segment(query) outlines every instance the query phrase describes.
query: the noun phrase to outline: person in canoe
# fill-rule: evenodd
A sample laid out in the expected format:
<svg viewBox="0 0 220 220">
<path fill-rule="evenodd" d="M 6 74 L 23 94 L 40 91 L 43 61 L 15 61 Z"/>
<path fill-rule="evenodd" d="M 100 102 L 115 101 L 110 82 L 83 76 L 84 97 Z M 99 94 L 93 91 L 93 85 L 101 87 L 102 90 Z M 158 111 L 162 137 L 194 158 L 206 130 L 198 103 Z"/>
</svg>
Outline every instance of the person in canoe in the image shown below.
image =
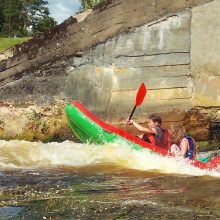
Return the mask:
<svg viewBox="0 0 220 220">
<path fill-rule="evenodd" d="M 197 151 L 197 146 L 195 140 L 190 136 L 186 134 L 185 128 L 181 125 L 174 125 L 172 126 L 171 127 L 171 140 L 172 144 L 170 150 L 170 152 L 174 154 L 176 156 L 178 156 L 190 159 L 194 159 L 196 155 Z"/>
<path fill-rule="evenodd" d="M 134 125 L 139 131 L 144 132 L 144 134 L 138 137 L 147 142 L 151 143 L 160 147 L 167 148 L 168 142 L 167 144 L 168 140 L 167 130 L 162 128 L 161 129 L 162 121 L 162 120 L 160 116 L 156 114 L 153 114 L 148 117 L 148 127 L 144 127 L 138 123 L 133 120 L 128 121 L 126 122 L 130 125 Z"/>
</svg>

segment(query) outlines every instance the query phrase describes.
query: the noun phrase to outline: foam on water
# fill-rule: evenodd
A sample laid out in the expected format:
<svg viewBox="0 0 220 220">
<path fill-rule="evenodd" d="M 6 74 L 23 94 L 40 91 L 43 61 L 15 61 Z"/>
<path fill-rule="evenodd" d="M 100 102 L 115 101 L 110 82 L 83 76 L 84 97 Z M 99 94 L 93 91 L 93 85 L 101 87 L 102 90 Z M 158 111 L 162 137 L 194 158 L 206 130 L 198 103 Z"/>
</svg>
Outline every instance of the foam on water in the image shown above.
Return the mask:
<svg viewBox="0 0 220 220">
<path fill-rule="evenodd" d="M 161 157 L 156 154 L 152 154 L 147 150 L 137 151 L 132 149 L 128 146 L 125 146 L 119 143 L 100 145 L 81 144 L 68 141 L 61 143 L 54 142 L 45 144 L 43 143 L 23 141 L 8 141 L 0 140 L 0 170 L 13 169 L 34 169 L 51 168 L 59 166 L 77 167 L 82 166 L 88 166 L 108 163 L 132 169 L 143 170 L 148 171 L 152 170 L 163 173 L 172 173 L 194 175 L 198 176 L 205 175 L 220 177 L 220 173 L 216 171 L 202 170 L 188 164 L 185 160 L 181 159 L 177 160 L 173 158 Z"/>
</svg>

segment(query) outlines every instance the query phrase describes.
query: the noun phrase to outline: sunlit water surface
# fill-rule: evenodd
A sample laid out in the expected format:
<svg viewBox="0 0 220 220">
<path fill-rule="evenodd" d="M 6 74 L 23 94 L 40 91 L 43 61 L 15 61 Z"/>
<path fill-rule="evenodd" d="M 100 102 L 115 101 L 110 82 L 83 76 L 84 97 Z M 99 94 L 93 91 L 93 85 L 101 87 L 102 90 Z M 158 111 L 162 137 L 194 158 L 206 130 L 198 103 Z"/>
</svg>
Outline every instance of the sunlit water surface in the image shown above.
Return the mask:
<svg viewBox="0 0 220 220">
<path fill-rule="evenodd" d="M 124 219 L 220 219 L 220 173 L 216 171 L 201 170 L 186 163 L 186 161 L 160 157 L 145 150 L 141 151 L 136 151 L 119 143 L 102 145 L 93 145 L 81 144 L 67 141 L 62 143 L 51 143 L 45 144 L 36 142 L 18 141 L 0 141 L 0 219 Z"/>
</svg>

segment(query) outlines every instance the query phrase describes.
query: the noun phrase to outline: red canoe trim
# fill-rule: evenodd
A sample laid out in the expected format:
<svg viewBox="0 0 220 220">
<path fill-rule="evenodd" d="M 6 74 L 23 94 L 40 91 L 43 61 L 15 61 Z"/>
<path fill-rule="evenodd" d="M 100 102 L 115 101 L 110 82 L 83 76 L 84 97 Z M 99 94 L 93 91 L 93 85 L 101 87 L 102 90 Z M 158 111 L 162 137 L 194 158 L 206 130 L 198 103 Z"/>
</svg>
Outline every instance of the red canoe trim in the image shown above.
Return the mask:
<svg viewBox="0 0 220 220">
<path fill-rule="evenodd" d="M 139 145 L 144 148 L 147 148 L 151 150 L 164 156 L 165 156 L 167 155 L 167 151 L 164 149 L 151 144 L 144 141 L 132 135 L 127 132 L 115 127 L 104 122 L 94 115 L 89 111 L 80 103 L 76 101 L 72 101 L 71 104 L 72 104 L 78 109 L 91 120 L 93 121 L 100 126 L 106 131 L 112 133 L 114 133 L 134 143 Z"/>
</svg>

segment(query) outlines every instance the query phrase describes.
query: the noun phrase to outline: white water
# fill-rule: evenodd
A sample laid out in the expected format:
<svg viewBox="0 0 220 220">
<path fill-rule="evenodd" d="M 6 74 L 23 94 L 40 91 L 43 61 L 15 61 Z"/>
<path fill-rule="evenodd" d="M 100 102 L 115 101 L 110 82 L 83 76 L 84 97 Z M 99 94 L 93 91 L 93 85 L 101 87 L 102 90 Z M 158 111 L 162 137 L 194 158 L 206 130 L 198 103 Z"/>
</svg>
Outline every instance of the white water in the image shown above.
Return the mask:
<svg viewBox="0 0 220 220">
<path fill-rule="evenodd" d="M 132 169 L 165 173 L 169 173 L 193 175 L 198 176 L 207 175 L 216 177 L 220 177 L 220 173 L 216 171 L 201 170 L 190 165 L 183 159 L 175 160 L 177 159 L 162 157 L 151 153 L 147 150 L 139 151 L 133 150 L 128 146 L 124 146 L 119 143 L 100 145 L 95 145 L 81 144 L 68 141 L 61 143 L 54 142 L 45 144 L 36 142 L 20 141 L 8 141 L 0 140 L 0 170 L 15 169 L 34 169 L 51 168 L 60 166 L 75 167 L 83 166 L 83 167 L 96 165 L 97 164 L 111 164 L 130 169 Z"/>
</svg>

